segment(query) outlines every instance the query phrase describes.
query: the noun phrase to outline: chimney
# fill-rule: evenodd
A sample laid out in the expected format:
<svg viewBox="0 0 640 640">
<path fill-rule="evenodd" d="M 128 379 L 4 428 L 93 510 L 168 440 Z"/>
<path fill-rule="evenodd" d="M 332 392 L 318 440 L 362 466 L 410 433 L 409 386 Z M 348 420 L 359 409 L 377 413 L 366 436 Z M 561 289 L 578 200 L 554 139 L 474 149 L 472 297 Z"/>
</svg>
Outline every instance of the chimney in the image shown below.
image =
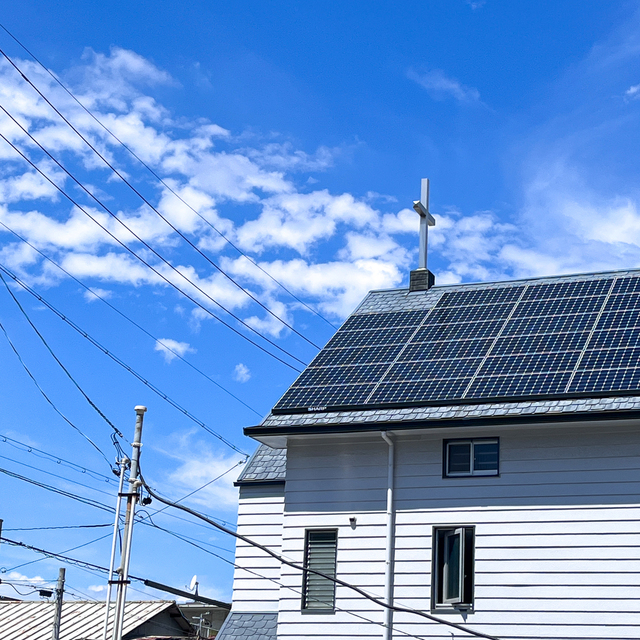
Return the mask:
<svg viewBox="0 0 640 640">
<path fill-rule="evenodd" d="M 420 218 L 419 264 L 417 269 L 410 272 L 410 279 L 409 292 L 425 291 L 431 288 L 435 282 L 435 275 L 427 269 L 428 226 L 435 226 L 435 220 L 429 211 L 429 179 L 424 178 L 421 182 L 421 197 L 419 201 L 413 201 L 413 209 L 419 214 Z"/>
</svg>

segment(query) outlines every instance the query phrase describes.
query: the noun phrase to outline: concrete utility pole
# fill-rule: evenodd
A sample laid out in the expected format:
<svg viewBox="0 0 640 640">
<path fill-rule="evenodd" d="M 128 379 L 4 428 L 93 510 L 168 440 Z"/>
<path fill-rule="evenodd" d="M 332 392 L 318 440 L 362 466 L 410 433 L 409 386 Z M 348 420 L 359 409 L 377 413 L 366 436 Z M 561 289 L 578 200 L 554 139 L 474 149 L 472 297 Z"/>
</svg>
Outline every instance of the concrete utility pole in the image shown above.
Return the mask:
<svg viewBox="0 0 640 640">
<path fill-rule="evenodd" d="M 56 594 L 54 618 L 52 632 L 52 640 L 59 640 L 60 636 L 61 618 L 64 591 L 65 575 L 66 571 L 65 568 L 59 568 L 59 575 L 55 592 Z"/>
<path fill-rule="evenodd" d="M 121 558 L 121 564 L 117 571 L 118 579 L 110 582 L 117 584 L 117 591 L 114 618 L 112 640 L 122 640 L 127 585 L 131 582 L 128 580 L 135 509 L 139 496 L 139 488 L 142 482 L 138 479 L 140 451 L 142 445 L 141 438 L 144 414 L 148 409 L 143 406 L 135 406 L 136 420 L 134 439 L 132 446 L 131 466 L 129 480 L 130 487 L 128 493 L 119 495 L 127 497 L 127 502 Z"/>
</svg>

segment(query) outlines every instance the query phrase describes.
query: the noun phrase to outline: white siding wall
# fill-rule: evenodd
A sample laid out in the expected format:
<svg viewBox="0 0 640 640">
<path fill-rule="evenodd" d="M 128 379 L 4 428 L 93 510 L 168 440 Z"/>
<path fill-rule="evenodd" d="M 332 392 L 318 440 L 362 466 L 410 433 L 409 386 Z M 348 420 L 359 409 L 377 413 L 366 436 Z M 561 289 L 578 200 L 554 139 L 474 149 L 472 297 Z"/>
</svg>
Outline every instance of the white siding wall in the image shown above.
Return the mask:
<svg viewBox="0 0 640 640">
<path fill-rule="evenodd" d="M 395 593 L 396 603 L 430 612 L 432 527 L 436 525 L 476 525 L 475 611 L 468 614 L 467 625 L 500 638 L 640 638 L 640 431 L 634 426 L 589 425 L 577 427 L 456 430 L 455 437 L 500 436 L 500 477 L 442 478 L 442 433 L 423 431 L 396 435 L 396 534 Z M 284 554 L 302 563 L 306 527 L 338 527 L 338 576 L 381 597 L 383 593 L 387 446 L 377 434 L 339 439 L 329 435 L 323 440 L 307 438 L 289 442 L 284 526 L 282 544 Z M 382 638 L 382 608 L 341 587 L 337 588 L 337 609 L 334 615 L 300 613 L 301 572 L 282 567 L 278 640 L 290 638 Z M 396 614 L 394 628 L 427 638 L 466 638 L 466 634 L 404 614 Z M 453 622 L 464 623 L 461 613 L 437 614 Z M 357 516 L 356 529 L 349 527 L 349 516 Z"/>
<path fill-rule="evenodd" d="M 279 587 L 281 569 L 280 563 L 257 548 L 238 540 L 236 546 L 236 564 L 249 570 L 235 568 L 233 590 L 233 612 L 274 612 L 278 610 Z M 284 488 L 282 484 L 271 485 L 241 486 L 240 491 L 238 522 L 238 532 L 278 553 L 281 549 L 283 524 Z"/>
</svg>

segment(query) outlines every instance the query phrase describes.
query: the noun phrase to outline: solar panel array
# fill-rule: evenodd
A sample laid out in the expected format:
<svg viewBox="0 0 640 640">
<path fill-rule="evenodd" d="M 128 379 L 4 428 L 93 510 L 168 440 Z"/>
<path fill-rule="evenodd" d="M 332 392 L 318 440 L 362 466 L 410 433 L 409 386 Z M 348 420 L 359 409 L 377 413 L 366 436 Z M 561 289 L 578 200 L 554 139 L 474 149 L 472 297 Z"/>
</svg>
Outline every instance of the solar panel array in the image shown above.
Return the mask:
<svg viewBox="0 0 640 640">
<path fill-rule="evenodd" d="M 571 395 L 640 389 L 640 277 L 609 278 L 549 283 L 520 283 L 505 287 L 475 288 L 445 293 L 431 309 L 353 315 L 343 326 L 275 406 L 274 411 L 420 403 L 531 397 L 546 395 Z"/>
</svg>

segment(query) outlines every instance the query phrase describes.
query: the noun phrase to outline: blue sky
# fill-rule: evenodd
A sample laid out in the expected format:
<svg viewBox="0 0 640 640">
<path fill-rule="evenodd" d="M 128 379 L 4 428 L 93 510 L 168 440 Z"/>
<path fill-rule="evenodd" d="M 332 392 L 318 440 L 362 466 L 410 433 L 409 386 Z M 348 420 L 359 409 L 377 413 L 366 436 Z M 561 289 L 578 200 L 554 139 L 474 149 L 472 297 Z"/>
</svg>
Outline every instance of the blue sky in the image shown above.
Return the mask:
<svg viewBox="0 0 640 640">
<path fill-rule="evenodd" d="M 247 453 L 256 447 L 241 432 L 267 412 L 316 352 L 337 326 L 370 289 L 404 286 L 417 261 L 418 218 L 409 205 L 418 198 L 421 177 L 431 178 L 431 209 L 438 223 L 430 234 L 429 264 L 440 284 L 640 267 L 640 5 L 636 2 L 562 2 L 514 3 L 496 1 L 301 3 L 136 2 L 73 3 L 23 0 L 4 11 L 0 21 L 171 187 L 163 186 L 85 113 L 6 33 L 0 33 L 0 48 L 122 175 L 202 253 L 190 246 L 107 168 L 4 59 L 0 64 L 0 104 L 95 197 L 94 201 L 1 111 L 0 132 L 87 211 L 82 213 L 0 139 L 0 263 L 197 419 Z M 235 466 L 242 457 L 159 397 L 14 283 L 9 287 L 44 338 L 86 393 L 129 439 L 133 430 L 135 404 L 147 404 L 142 464 L 147 477 L 162 493 L 178 499 Z M 112 505 L 115 485 L 65 466 L 58 458 L 109 475 L 106 460 L 45 401 L 5 339 L 0 334 L 0 435 L 0 468 Z M 0 473 L 5 536 L 57 552 L 93 541 L 110 529 L 16 529 L 107 524 L 111 515 Z M 0 281 L 0 321 L 26 365 L 58 409 L 113 460 L 110 430 L 60 369 Z M 197 572 L 203 593 L 229 599 L 232 571 L 230 564 L 142 524 L 135 530 L 132 573 L 182 587 Z M 56 577 L 58 563 L 48 560 L 13 569 L 40 556 L 3 544 L 0 549 L 1 578 L 31 584 Z M 235 519 L 237 467 L 190 499 L 188 503 L 229 522 Z M 194 539 L 230 561 L 234 543 L 213 531 L 162 514 L 153 522 Z M 104 579 L 71 566 L 67 578 L 75 591 L 101 598 Z M 109 541 L 107 537 L 70 553 L 97 564 L 108 563 Z M 245 341 L 248 337 L 287 362 L 287 366 Z M 54 455 L 40 459 L 16 441 Z M 143 328 L 145 333 L 107 306 L 101 297 Z M 138 237 L 122 227 L 105 209 L 117 215 Z M 186 365 L 176 354 L 184 357 L 215 383 Z M 213 261 L 253 297 L 213 267 Z M 210 317 L 218 313 L 236 332 Z M 67 276 L 41 254 L 64 266 Z M 263 273 L 275 277 L 295 298 Z M 156 268 L 151 272 L 134 253 Z M 213 227 L 241 250 L 239 254 Z"/>
</svg>

